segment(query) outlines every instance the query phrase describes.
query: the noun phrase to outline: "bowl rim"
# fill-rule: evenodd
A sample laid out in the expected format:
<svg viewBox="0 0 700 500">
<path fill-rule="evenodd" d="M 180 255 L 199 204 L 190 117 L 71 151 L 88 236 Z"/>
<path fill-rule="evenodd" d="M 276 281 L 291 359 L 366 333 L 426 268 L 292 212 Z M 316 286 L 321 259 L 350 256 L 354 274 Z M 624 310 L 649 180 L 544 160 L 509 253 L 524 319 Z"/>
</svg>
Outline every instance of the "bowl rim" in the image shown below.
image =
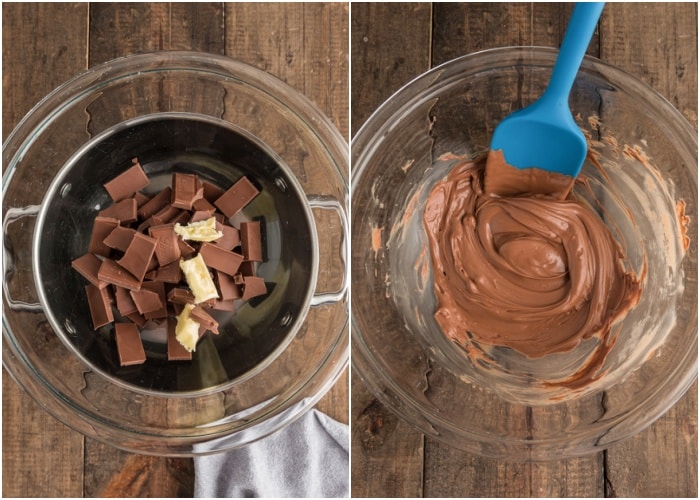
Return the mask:
<svg viewBox="0 0 700 500">
<path fill-rule="evenodd" d="M 354 371 L 378 399 L 410 425 L 426 435 L 466 450 L 502 459 L 534 461 L 551 459 L 532 453 L 520 458 L 493 452 L 490 448 L 483 449 L 479 445 L 495 441 L 508 446 L 523 446 L 522 450 L 530 450 L 539 446 L 561 445 L 570 442 L 572 438 L 516 439 L 459 428 L 436 413 L 426 414 L 417 400 L 400 387 L 396 380 L 381 372 L 381 363 L 373 354 L 372 347 L 366 343 L 354 309 L 351 307 L 351 363 Z M 387 123 L 396 119 L 405 109 L 418 100 L 415 95 L 420 92 L 422 101 L 425 97 L 422 92 L 431 86 L 449 70 L 460 73 L 485 58 L 494 58 L 493 62 L 518 59 L 525 65 L 529 63 L 527 55 L 535 56 L 538 67 L 544 57 L 552 68 L 558 52 L 556 48 L 537 46 L 509 46 L 487 49 L 467 54 L 442 63 L 411 79 L 388 97 L 361 126 L 351 141 L 351 159 L 353 167 L 351 178 L 351 200 L 355 203 L 354 195 L 370 164 L 369 160 L 390 127 Z M 569 448 L 555 458 L 575 457 L 602 450 L 637 433 L 657 420 L 683 396 L 697 378 L 697 307 L 690 314 L 693 323 L 695 347 L 682 354 L 682 359 L 692 366 L 680 375 L 675 386 L 666 392 L 666 401 L 662 411 L 650 412 L 661 396 L 659 388 L 633 410 L 636 416 L 642 416 L 631 433 L 605 442 L 601 441 L 593 448 L 582 451 Z M 653 97 L 655 102 L 684 135 L 683 140 L 693 147 L 697 159 L 697 135 L 688 121 L 665 97 L 630 73 L 592 56 L 585 56 L 581 70 L 604 71 L 606 76 L 611 74 L 625 83 L 625 90 L 635 94 L 643 91 Z M 435 431 L 435 426 L 449 429 L 472 443 L 457 443 Z M 606 427 L 614 428 L 630 416 L 631 411 L 606 420 Z M 599 429 L 594 429 L 575 437 L 577 441 L 599 434 Z M 689 175 L 697 187 L 697 170 L 688 168 Z M 679 363 L 674 372 L 679 371 L 684 363 Z"/>
<path fill-rule="evenodd" d="M 315 366 L 295 388 L 275 395 L 274 404 L 240 422 L 237 428 L 231 428 L 228 422 L 211 421 L 204 432 L 202 425 L 175 428 L 153 427 L 144 430 L 133 425 L 121 425 L 113 419 L 104 419 L 100 415 L 80 406 L 55 389 L 38 374 L 12 335 L 12 326 L 3 318 L 3 363 L 11 377 L 21 387 L 45 410 L 74 430 L 128 451 L 158 455 L 187 456 L 213 453 L 240 446 L 261 438 L 297 418 L 319 401 L 340 377 L 349 363 L 349 287 L 345 285 L 349 275 L 349 260 L 342 259 L 344 284 L 337 292 L 325 294 L 323 301 L 311 301 L 310 308 L 331 304 L 342 307 L 343 319 L 333 326 L 333 334 Z M 305 128 L 327 158 L 337 194 L 327 196 L 343 222 L 348 220 L 349 194 L 349 145 L 331 120 L 303 93 L 270 73 L 227 56 L 193 51 L 165 50 L 123 56 L 92 66 L 70 78 L 46 95 L 29 110 L 13 129 L 3 144 L 3 195 L 7 192 L 19 164 L 45 123 L 64 109 L 68 100 L 106 86 L 113 80 L 148 71 L 195 71 L 228 81 L 235 81 L 254 87 L 284 109 Z M 198 451 L 192 446 L 248 430 L 245 442 L 219 444 L 220 448 Z M 349 225 L 343 223 L 340 230 L 343 241 L 349 243 Z M 40 210 L 38 204 L 15 209 L 31 216 L 32 209 Z M 270 419 L 283 413 L 293 404 L 297 413 L 285 414 L 284 418 Z M 301 191 L 310 203 L 315 196 Z M 3 309 L 10 309 L 8 301 L 3 299 Z M 311 394 L 303 394 L 306 387 L 312 388 Z M 164 394 L 156 395 L 149 393 L 149 397 L 162 398 Z M 322 195 L 315 195 L 318 206 Z M 167 393 L 167 398 L 175 398 L 174 393 Z M 314 297 L 324 294 L 316 289 Z M 3 230 L 7 216 L 3 215 Z M 134 387 L 130 384 L 127 389 L 133 391 Z"/>
</svg>

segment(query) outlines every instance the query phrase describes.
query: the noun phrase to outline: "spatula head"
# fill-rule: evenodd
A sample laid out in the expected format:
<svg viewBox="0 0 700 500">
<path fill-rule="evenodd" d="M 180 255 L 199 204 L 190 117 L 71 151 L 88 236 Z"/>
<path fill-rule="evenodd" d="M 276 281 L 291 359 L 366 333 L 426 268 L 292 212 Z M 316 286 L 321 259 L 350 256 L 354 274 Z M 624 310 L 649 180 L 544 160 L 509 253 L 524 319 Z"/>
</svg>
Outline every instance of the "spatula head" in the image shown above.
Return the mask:
<svg viewBox="0 0 700 500">
<path fill-rule="evenodd" d="M 513 113 L 501 122 L 495 130 L 491 143 L 491 149 L 495 151 L 502 150 L 507 163 L 518 168 L 537 168 L 576 177 L 580 171 L 587 154 L 587 140 L 568 110 L 563 113 L 551 113 L 551 108 L 540 110 L 536 103 L 529 107 Z"/>
</svg>

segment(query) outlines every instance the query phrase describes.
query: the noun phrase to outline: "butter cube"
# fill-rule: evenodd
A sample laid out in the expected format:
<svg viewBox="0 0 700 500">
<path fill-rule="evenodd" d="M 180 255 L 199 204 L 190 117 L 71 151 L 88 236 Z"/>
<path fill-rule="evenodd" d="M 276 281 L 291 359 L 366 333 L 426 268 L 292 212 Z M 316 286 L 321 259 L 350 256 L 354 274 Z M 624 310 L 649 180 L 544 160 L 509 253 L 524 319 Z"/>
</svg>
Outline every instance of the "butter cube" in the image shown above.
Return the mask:
<svg viewBox="0 0 700 500">
<path fill-rule="evenodd" d="M 197 304 L 213 298 L 218 298 L 218 292 L 201 254 L 197 254 L 196 256 L 188 260 L 180 259 L 180 267 L 191 290 L 195 298 L 194 301 Z"/>
<path fill-rule="evenodd" d="M 177 319 L 175 330 L 176 339 L 187 351 L 191 352 L 195 351 L 196 345 L 198 341 L 200 324 L 192 318 L 190 314 L 195 306 L 192 304 L 186 304 Z"/>
<path fill-rule="evenodd" d="M 188 223 L 187 226 L 183 226 L 178 223 L 175 224 L 174 231 L 185 240 L 208 242 L 217 240 L 223 237 L 223 232 L 216 230 L 216 219 L 212 217 L 208 219 L 200 221 Z"/>
</svg>

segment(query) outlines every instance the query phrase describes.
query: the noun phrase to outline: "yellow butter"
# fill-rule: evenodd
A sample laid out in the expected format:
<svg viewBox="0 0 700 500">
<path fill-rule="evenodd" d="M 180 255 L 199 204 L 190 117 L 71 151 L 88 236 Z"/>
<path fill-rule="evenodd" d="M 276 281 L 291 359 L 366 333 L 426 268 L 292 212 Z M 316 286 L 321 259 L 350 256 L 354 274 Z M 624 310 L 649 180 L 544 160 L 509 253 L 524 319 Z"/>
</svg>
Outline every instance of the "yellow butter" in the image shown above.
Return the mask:
<svg viewBox="0 0 700 500">
<path fill-rule="evenodd" d="M 194 302 L 197 304 L 213 298 L 219 298 L 218 293 L 207 267 L 200 253 L 188 260 L 180 260 L 180 267 L 191 290 L 195 298 Z"/>
<path fill-rule="evenodd" d="M 176 222 L 174 227 L 174 231 L 185 240 L 208 242 L 214 241 L 223 237 L 223 232 L 216 230 L 216 219 L 212 217 L 205 220 L 188 223 L 185 227 Z"/>
<path fill-rule="evenodd" d="M 178 315 L 175 330 L 176 339 L 187 351 L 191 352 L 195 351 L 196 345 L 198 341 L 200 324 L 192 318 L 190 314 L 195 305 L 192 304 L 186 304 L 180 314 Z"/>
</svg>

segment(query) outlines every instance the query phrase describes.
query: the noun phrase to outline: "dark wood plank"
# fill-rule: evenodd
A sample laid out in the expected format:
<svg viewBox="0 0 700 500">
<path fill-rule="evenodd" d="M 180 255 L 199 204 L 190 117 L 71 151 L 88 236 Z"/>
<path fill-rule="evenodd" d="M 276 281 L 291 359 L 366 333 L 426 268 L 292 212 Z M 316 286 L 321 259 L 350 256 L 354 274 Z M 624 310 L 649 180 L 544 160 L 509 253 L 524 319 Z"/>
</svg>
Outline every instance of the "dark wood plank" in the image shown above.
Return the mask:
<svg viewBox="0 0 700 500">
<path fill-rule="evenodd" d="M 600 46 L 602 59 L 631 73 L 654 88 L 671 102 L 697 129 L 698 69 L 697 38 L 697 3 L 684 3 L 608 3 L 601 21 L 602 31 Z M 698 497 L 697 381 L 686 395 L 665 415 L 646 430 L 606 452 L 606 495 L 628 497 Z"/>
<path fill-rule="evenodd" d="M 3 94 L 2 123 L 4 140 L 21 119 L 41 98 L 73 75 L 86 69 L 86 30 L 87 4 L 45 3 L 2 3 L 3 47 Z M 73 431 L 48 414 L 17 386 L 3 368 L 2 393 L 2 438 L 3 442 L 2 489 L 4 496 L 48 497 L 57 496 L 80 497 L 83 493 L 83 465 L 84 443 L 82 435 Z"/>
<path fill-rule="evenodd" d="M 351 127 L 353 135 L 379 105 L 403 85 L 430 68 L 430 28 L 432 20 L 432 6 L 427 3 L 353 3 L 351 7 Z M 352 437 L 351 494 L 355 497 L 421 497 L 423 490 L 423 435 L 409 426 L 378 401 L 364 386 L 357 375 L 353 373 L 351 383 L 351 417 Z"/>
<path fill-rule="evenodd" d="M 95 3 L 90 5 L 90 31 L 89 62 L 91 66 L 114 58 L 131 54 L 163 50 L 190 50 L 222 54 L 224 50 L 223 5 L 219 3 Z"/>
<path fill-rule="evenodd" d="M 354 134 L 376 108 L 402 86 L 431 67 L 430 41 L 432 12 L 432 5 L 428 3 L 357 3 L 353 2 L 351 6 L 351 54 L 353 70 L 351 74 L 351 95 L 352 133 Z"/>
</svg>

